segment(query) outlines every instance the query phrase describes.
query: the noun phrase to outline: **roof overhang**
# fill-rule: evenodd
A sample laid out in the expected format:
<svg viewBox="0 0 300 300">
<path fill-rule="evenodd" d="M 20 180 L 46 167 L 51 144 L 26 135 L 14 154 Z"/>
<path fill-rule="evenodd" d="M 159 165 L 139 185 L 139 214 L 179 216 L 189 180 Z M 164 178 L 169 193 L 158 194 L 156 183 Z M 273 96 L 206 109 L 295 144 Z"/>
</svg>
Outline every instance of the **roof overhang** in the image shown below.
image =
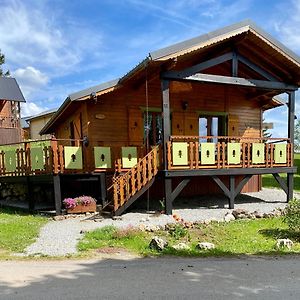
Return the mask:
<svg viewBox="0 0 300 300">
<path fill-rule="evenodd" d="M 18 84 L 15 78 L 7 77 L 0 77 L 0 100 L 12 101 L 21 102 L 26 102 L 26 101 Z"/>
</svg>

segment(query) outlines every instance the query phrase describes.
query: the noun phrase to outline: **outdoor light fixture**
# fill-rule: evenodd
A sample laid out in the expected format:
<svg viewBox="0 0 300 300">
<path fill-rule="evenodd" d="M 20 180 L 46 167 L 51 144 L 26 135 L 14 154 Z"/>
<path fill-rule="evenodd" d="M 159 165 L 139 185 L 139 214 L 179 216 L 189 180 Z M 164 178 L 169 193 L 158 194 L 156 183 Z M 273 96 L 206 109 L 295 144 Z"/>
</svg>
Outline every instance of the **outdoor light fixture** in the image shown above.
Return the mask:
<svg viewBox="0 0 300 300">
<path fill-rule="evenodd" d="M 182 109 L 185 110 L 188 108 L 188 102 L 187 101 L 183 101 L 182 104 Z"/>
<path fill-rule="evenodd" d="M 97 101 L 97 97 L 96 92 L 92 92 L 90 95 L 90 99 L 95 101 L 96 103 Z"/>
</svg>

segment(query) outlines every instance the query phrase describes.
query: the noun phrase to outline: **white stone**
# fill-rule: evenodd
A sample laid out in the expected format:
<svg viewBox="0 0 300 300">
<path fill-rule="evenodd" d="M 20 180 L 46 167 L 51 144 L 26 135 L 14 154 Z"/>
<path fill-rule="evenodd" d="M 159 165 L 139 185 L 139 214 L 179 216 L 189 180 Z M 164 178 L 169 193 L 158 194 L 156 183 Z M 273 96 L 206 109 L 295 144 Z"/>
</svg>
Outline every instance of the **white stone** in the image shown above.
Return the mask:
<svg viewBox="0 0 300 300">
<path fill-rule="evenodd" d="M 231 213 L 227 213 L 224 217 L 224 221 L 227 222 L 229 222 L 235 220 L 235 218 L 233 214 Z"/>
<path fill-rule="evenodd" d="M 150 248 L 153 249 L 160 251 L 162 251 L 168 244 L 168 242 L 161 238 L 157 236 L 154 236 L 151 241 L 149 245 Z"/>
<path fill-rule="evenodd" d="M 200 242 L 199 244 L 198 242 L 197 248 L 203 250 L 210 250 L 215 248 L 215 245 L 213 243 L 207 242 Z"/>
<path fill-rule="evenodd" d="M 175 245 L 172 246 L 173 249 L 178 250 L 189 250 L 190 248 L 188 245 L 182 242 L 180 243 L 179 243 Z"/>
<path fill-rule="evenodd" d="M 290 239 L 278 239 L 276 245 L 277 249 L 286 248 L 288 248 L 290 251 L 291 247 L 292 249 L 293 243 Z"/>
</svg>

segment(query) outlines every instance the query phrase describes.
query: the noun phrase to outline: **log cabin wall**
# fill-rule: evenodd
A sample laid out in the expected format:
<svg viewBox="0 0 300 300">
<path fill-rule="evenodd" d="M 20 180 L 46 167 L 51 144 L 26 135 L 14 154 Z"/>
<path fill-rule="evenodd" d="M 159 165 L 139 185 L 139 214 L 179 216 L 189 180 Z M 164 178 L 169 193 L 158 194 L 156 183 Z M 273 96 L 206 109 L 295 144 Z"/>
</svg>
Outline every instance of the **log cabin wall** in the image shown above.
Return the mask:
<svg viewBox="0 0 300 300">
<path fill-rule="evenodd" d="M 148 101 L 149 110 L 161 110 L 161 83 L 159 77 L 155 77 L 148 80 L 148 100 L 146 96 L 146 90 L 145 81 L 137 86 L 124 86 L 112 92 L 100 96 L 97 101 L 89 100 L 72 103 L 73 110 L 64 121 L 56 130 L 56 137 L 61 138 L 70 138 L 69 124 L 78 114 L 82 113 L 83 134 L 89 137 L 89 152 L 88 163 L 91 168 L 93 164 L 93 157 L 92 146 L 111 146 L 113 159 L 120 156 L 120 150 L 113 150 L 122 146 L 138 146 L 142 148 L 143 156 L 146 152 L 144 141 L 144 115 L 143 111 Z M 261 109 L 257 101 L 246 100 L 246 90 L 227 86 L 193 83 L 171 82 L 170 91 L 171 125 L 173 135 L 199 135 L 198 122 L 199 115 L 203 112 L 216 113 L 223 113 L 227 120 L 226 134 L 236 136 L 246 136 L 261 137 Z M 191 183 L 187 190 L 202 194 L 213 191 L 216 193 L 220 192 L 219 188 L 207 178 L 199 178 L 201 185 Z M 260 180 L 254 176 L 244 188 L 243 192 L 256 191 L 260 190 Z M 187 102 L 187 108 L 183 109 L 183 102 Z"/>
</svg>

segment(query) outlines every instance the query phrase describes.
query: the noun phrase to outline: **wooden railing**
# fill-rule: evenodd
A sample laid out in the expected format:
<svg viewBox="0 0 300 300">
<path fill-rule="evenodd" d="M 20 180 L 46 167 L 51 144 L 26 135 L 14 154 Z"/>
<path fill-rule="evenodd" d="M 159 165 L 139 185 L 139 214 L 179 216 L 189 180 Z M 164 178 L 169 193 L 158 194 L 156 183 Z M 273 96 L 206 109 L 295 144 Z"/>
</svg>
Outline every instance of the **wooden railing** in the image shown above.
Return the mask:
<svg viewBox="0 0 300 300">
<path fill-rule="evenodd" d="M 167 145 L 167 154 L 168 168 L 169 170 L 188 169 L 210 169 L 233 168 L 257 168 L 288 167 L 293 166 L 293 145 L 291 144 L 289 139 L 283 138 L 268 138 L 262 137 L 258 138 L 250 137 L 239 137 L 217 136 L 171 136 L 170 140 Z M 173 143 L 177 142 L 186 143 L 187 154 L 186 152 L 187 159 L 183 165 L 174 164 L 174 160 Z M 213 162 L 208 164 L 201 161 L 201 145 L 206 143 L 214 143 L 215 145 L 213 152 Z M 240 157 L 238 158 L 238 162 L 230 163 L 228 159 L 228 144 L 237 143 L 240 145 L 239 149 Z M 252 150 L 253 145 L 258 143 L 263 144 L 263 162 L 254 162 Z M 284 162 L 276 162 L 275 157 L 275 148 L 278 143 L 286 145 L 282 147 L 286 150 L 286 158 Z"/>
<path fill-rule="evenodd" d="M 122 206 L 133 196 L 137 193 L 151 181 L 158 172 L 159 158 L 158 152 L 159 148 L 158 146 L 152 149 L 144 158 L 139 160 L 135 166 L 125 173 L 118 176 L 114 178 L 112 187 L 113 191 L 113 201 L 114 211 L 115 211 Z"/>
</svg>

